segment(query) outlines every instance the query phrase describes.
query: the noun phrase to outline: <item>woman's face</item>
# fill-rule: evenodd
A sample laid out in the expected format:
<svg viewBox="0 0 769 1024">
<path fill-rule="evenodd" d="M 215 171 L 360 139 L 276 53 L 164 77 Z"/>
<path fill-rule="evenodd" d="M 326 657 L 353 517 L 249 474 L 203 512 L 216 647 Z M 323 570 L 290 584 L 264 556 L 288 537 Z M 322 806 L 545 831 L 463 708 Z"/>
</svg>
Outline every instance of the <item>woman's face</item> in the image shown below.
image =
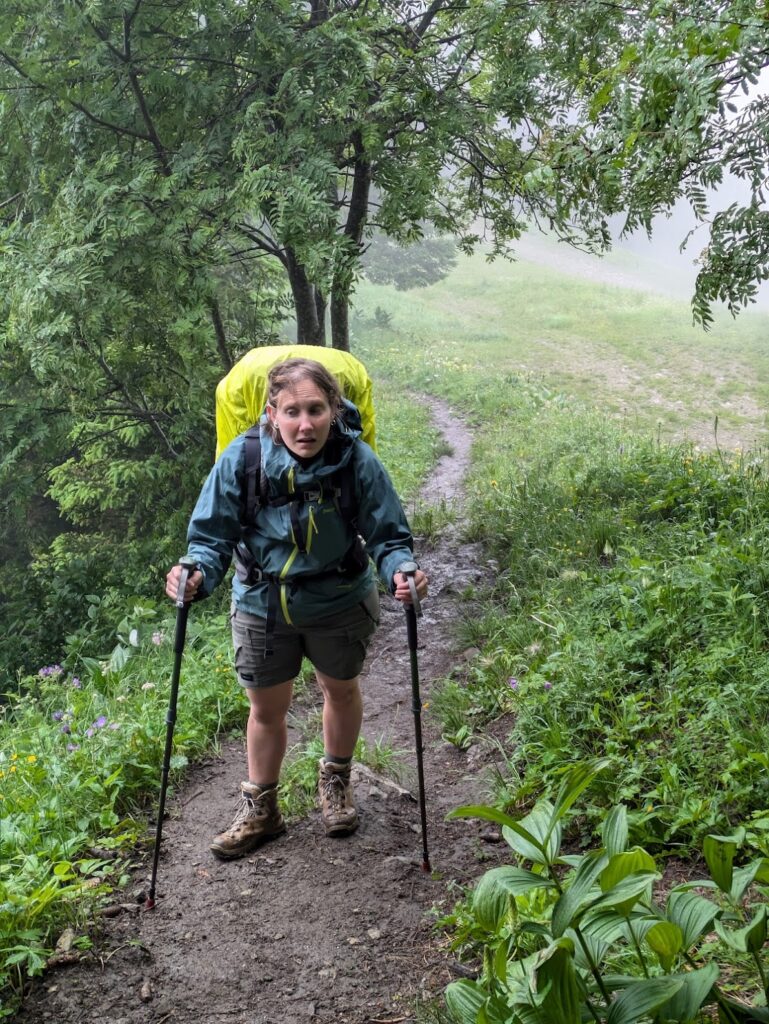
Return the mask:
<svg viewBox="0 0 769 1024">
<path fill-rule="evenodd" d="M 327 398 L 313 381 L 305 379 L 295 383 L 291 389 L 286 388 L 278 393 L 276 406 L 268 404 L 267 411 L 270 421 L 279 431 L 282 441 L 295 456 L 305 459 L 313 457 L 319 453 L 328 439 L 333 418 L 333 412 Z"/>
</svg>

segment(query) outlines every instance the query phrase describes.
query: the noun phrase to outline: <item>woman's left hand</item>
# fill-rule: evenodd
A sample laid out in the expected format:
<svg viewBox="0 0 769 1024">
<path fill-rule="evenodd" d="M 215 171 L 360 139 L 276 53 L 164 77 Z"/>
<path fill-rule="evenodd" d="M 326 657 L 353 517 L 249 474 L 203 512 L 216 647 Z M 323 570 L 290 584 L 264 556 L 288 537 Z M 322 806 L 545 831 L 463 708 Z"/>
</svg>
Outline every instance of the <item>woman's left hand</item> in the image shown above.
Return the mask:
<svg viewBox="0 0 769 1024">
<path fill-rule="evenodd" d="M 394 591 L 394 597 L 399 601 L 405 604 L 412 604 L 411 590 L 408 582 L 408 578 L 406 574 L 399 571 L 393 575 Z M 428 591 L 428 578 L 422 570 L 417 569 L 413 576 L 419 600 L 422 601 L 426 598 Z"/>
</svg>

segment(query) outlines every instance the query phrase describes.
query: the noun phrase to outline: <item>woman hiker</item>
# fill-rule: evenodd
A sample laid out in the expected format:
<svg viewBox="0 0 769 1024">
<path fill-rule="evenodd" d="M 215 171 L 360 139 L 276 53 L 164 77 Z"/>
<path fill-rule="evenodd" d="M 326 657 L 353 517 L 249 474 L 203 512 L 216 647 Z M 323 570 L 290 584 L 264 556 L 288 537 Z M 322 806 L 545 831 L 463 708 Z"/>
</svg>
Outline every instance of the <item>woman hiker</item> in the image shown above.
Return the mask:
<svg viewBox="0 0 769 1024">
<path fill-rule="evenodd" d="M 222 860 L 246 855 L 262 842 L 286 831 L 276 792 L 287 743 L 286 718 L 303 655 L 313 664 L 324 700 L 322 720 L 324 755 L 319 764 L 319 789 L 323 825 L 328 836 L 350 835 L 359 825 L 350 782 L 351 760 L 363 717 L 359 679 L 366 651 L 379 620 L 378 593 L 369 562 L 371 556 L 382 580 L 399 602 L 411 603 L 408 570 L 421 600 L 427 593 L 427 578 L 413 561 L 413 539 L 399 500 L 384 466 L 345 416 L 358 420 L 353 406 L 344 404 L 337 381 L 321 364 L 309 359 L 290 359 L 274 367 L 268 377 L 268 405 L 258 428 L 232 440 L 215 464 L 199 496 L 188 529 L 188 554 L 199 567 L 186 582 L 185 601 L 206 596 L 221 582 L 235 553 L 237 571 L 233 578 L 232 626 L 236 671 L 250 703 L 246 737 L 248 780 L 241 783 L 241 799 L 232 825 L 214 838 L 210 849 Z M 166 594 L 175 600 L 181 571 L 177 564 L 166 575 Z"/>
</svg>

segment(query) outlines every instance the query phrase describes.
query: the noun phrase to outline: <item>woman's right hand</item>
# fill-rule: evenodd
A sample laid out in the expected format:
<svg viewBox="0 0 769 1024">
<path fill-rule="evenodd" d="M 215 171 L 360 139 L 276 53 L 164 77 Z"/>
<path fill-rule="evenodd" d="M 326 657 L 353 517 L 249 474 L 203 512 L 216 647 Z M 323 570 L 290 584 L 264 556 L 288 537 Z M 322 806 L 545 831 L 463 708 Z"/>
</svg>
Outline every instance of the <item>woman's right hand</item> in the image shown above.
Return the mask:
<svg viewBox="0 0 769 1024">
<path fill-rule="evenodd" d="M 177 564 L 170 569 L 166 577 L 166 594 L 171 600 L 176 601 L 178 592 L 182 567 Z M 184 596 L 185 603 L 193 601 L 203 581 L 203 573 L 199 570 L 195 570 L 187 579 Z"/>
</svg>

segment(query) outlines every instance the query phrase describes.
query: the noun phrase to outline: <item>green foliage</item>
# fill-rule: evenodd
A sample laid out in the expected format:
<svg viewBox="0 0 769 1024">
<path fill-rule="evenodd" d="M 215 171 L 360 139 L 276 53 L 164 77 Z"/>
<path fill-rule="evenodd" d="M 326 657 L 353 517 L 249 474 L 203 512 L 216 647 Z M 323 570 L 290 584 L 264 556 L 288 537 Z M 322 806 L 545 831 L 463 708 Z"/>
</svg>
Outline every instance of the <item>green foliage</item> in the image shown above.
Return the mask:
<svg viewBox="0 0 769 1024">
<path fill-rule="evenodd" d="M 84 928 L 94 905 L 123 883 L 128 861 L 152 842 L 143 815 L 156 801 L 165 736 L 174 621 L 152 608 L 138 606 L 118 625 L 113 648 L 98 658 L 72 658 L 75 670 L 52 664 L 21 680 L 18 694 L 2 706 L 2 752 L 0 756 L 0 865 L 0 988 L 10 985 L 20 992 L 25 977 L 40 974 L 62 928 L 68 923 Z M 174 786 L 188 762 L 207 749 L 219 731 L 241 723 L 246 712 L 241 691 L 229 665 L 229 647 L 223 619 L 197 615 L 190 620 L 171 765 Z"/>
<path fill-rule="evenodd" d="M 696 879 L 657 894 L 654 889 L 661 877 L 652 856 L 641 847 L 628 847 L 625 807 L 617 805 L 603 822 L 603 846 L 578 855 L 562 852 L 561 832 L 570 810 L 608 762 L 575 765 L 563 775 L 554 804 L 540 801 L 529 815 L 519 820 L 488 806 L 458 808 L 449 817 L 478 817 L 501 824 L 504 837 L 515 856 L 515 866 L 494 868 L 481 877 L 470 898 L 441 923 L 454 931 L 453 945 L 483 956 L 479 980 L 452 982 L 445 994 L 447 1010 L 456 1024 L 526 1024 L 540 1020 L 576 1024 L 588 1019 L 609 1024 L 690 1024 L 716 1008 L 719 1020 L 733 1024 L 766 1019 L 766 888 L 752 884 L 769 882 L 769 859 L 758 854 L 756 833 L 744 827 L 732 837 L 707 836 L 708 865 L 753 857 L 742 866 L 739 885 L 721 871 L 712 879 Z M 735 969 L 739 972 L 739 998 L 733 997 Z M 709 936 L 713 926 L 722 942 L 716 945 Z"/>
</svg>

